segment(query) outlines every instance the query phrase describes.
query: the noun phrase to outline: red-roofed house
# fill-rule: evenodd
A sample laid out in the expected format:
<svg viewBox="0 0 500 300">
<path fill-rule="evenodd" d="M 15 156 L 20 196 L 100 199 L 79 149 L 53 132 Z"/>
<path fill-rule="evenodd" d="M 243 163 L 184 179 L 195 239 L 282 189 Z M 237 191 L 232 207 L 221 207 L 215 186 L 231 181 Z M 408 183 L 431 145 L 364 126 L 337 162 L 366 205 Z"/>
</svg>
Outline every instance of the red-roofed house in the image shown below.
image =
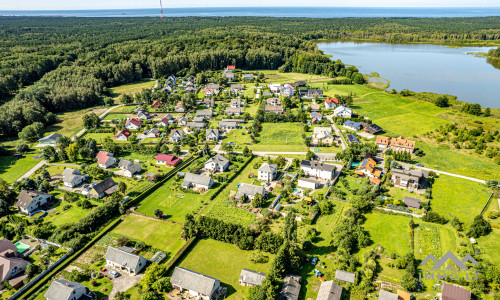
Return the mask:
<svg viewBox="0 0 500 300">
<path fill-rule="evenodd" d="M 339 100 L 336 98 L 329 98 L 325 99 L 325 105 L 326 109 L 335 109 L 339 103 Z"/>
<path fill-rule="evenodd" d="M 142 126 L 143 122 L 138 120 L 134 118 L 126 121 L 125 127 L 130 130 L 136 130 L 140 128 Z"/>
<path fill-rule="evenodd" d="M 228 65 L 227 68 L 229 70 L 235 70 L 235 66 L 233 65 Z"/>
<path fill-rule="evenodd" d="M 117 134 L 114 135 L 114 139 L 118 141 L 128 141 L 128 139 L 131 134 L 131 132 L 129 130 L 125 129 L 124 130 L 118 131 Z"/>
<path fill-rule="evenodd" d="M 116 160 L 113 156 L 113 153 L 106 152 L 104 151 L 100 151 L 96 157 L 97 159 L 98 166 L 102 168 L 108 168 L 113 165 L 116 164 Z"/>
<path fill-rule="evenodd" d="M 156 100 L 152 103 L 151 107 L 157 109 L 162 107 L 163 106 L 163 102 L 160 100 Z"/>
<path fill-rule="evenodd" d="M 162 165 L 175 166 L 181 161 L 181 159 L 173 155 L 169 154 L 158 154 L 155 159 L 156 160 L 156 164 Z"/>
</svg>

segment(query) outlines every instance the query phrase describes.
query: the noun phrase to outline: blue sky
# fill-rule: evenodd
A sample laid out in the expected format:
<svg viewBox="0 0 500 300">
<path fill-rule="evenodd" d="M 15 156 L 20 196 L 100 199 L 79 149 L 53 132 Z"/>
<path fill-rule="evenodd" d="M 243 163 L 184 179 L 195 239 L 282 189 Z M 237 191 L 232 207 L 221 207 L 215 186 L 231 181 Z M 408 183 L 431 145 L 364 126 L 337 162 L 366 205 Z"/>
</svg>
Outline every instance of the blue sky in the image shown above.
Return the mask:
<svg viewBox="0 0 500 300">
<path fill-rule="evenodd" d="M 163 0 L 164 7 L 206 7 L 265 6 L 339 6 L 362 7 L 471 7 L 500 6 L 500 0 L 353 0 L 349 1 L 343 0 L 311 0 L 307 1 L 299 0 L 215 0 L 208 1 L 204 0 Z M 78 1 L 58 0 L 0 0 L 0 10 L 54 10 L 59 9 L 63 10 L 74 9 L 105 9 L 152 8 L 159 7 L 159 0 L 82 0 Z"/>
</svg>

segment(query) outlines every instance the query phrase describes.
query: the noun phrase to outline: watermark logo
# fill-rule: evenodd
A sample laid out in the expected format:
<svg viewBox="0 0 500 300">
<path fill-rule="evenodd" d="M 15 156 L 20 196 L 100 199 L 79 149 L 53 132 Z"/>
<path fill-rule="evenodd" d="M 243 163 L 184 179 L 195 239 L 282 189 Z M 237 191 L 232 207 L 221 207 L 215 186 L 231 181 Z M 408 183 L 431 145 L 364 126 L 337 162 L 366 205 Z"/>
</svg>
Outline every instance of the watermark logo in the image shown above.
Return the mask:
<svg viewBox="0 0 500 300">
<path fill-rule="evenodd" d="M 442 258 L 438 260 L 433 254 L 429 254 L 420 264 L 420 266 L 427 265 L 431 260 L 434 264 L 431 269 L 427 270 L 423 270 L 419 275 L 420 280 L 443 280 L 447 279 L 454 280 L 462 279 L 469 280 L 477 280 L 477 275 L 480 275 L 475 270 L 469 269 L 464 263 L 469 262 L 475 266 L 479 266 L 479 263 L 468 253 L 464 258 L 460 260 L 457 256 L 450 251 L 448 251 Z M 442 268 L 450 259 L 456 267 L 451 264 L 446 267 L 442 271 Z M 461 272 L 460 273 L 456 272 L 456 268 Z"/>
</svg>

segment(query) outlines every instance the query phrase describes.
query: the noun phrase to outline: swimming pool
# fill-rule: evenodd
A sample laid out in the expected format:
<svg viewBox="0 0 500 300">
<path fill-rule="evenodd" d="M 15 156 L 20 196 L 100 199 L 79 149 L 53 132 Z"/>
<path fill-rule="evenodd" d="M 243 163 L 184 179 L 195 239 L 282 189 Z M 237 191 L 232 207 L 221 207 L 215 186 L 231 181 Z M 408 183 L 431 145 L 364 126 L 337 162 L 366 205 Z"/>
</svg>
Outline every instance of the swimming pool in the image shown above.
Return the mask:
<svg viewBox="0 0 500 300">
<path fill-rule="evenodd" d="M 354 163 L 351 163 L 352 168 L 353 167 L 356 167 L 360 165 L 360 163 L 358 162 Z"/>
<path fill-rule="evenodd" d="M 17 242 L 13 245 L 15 245 L 17 249 L 17 252 L 22 253 L 23 253 L 29 249 L 30 249 L 30 246 L 25 244 L 21 242 Z"/>
</svg>

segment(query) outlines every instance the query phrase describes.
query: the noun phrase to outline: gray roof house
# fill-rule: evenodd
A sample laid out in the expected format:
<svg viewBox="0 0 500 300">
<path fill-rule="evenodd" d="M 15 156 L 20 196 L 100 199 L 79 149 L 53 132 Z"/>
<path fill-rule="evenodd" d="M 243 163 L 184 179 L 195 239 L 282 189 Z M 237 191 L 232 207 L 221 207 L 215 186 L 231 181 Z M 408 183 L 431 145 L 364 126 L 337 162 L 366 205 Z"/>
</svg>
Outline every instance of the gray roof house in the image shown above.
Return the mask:
<svg viewBox="0 0 500 300">
<path fill-rule="evenodd" d="M 211 177 L 207 176 L 190 173 L 186 173 L 182 185 L 183 188 L 189 188 L 193 187 L 195 188 L 208 190 L 213 185 L 214 181 Z"/>
<path fill-rule="evenodd" d="M 126 271 L 131 274 L 137 274 L 145 267 L 147 263 L 147 259 L 124 250 L 109 246 L 107 251 L 105 257 L 107 265 L 111 267 Z"/>
<path fill-rule="evenodd" d="M 258 179 L 264 181 L 273 181 L 276 177 L 278 168 L 276 164 L 274 164 L 264 163 L 258 170 Z"/>
<path fill-rule="evenodd" d="M 64 185 L 68 187 L 73 187 L 77 186 L 83 182 L 85 178 L 86 177 L 82 176 L 80 170 L 69 168 L 67 168 L 62 172 Z"/>
<path fill-rule="evenodd" d="M 266 189 L 262 186 L 258 186 L 250 184 L 244 183 L 240 183 L 236 197 L 236 199 L 239 199 L 244 196 L 248 198 L 249 199 L 253 199 L 257 194 L 261 194 L 265 199 L 266 193 Z"/>
<path fill-rule="evenodd" d="M 380 290 L 379 293 L 379 300 L 398 300 L 398 295 L 394 293 L 383 290 Z"/>
<path fill-rule="evenodd" d="M 403 202 L 409 207 L 416 208 L 416 209 L 420 209 L 421 207 L 421 200 L 419 199 L 414 198 L 406 196 L 405 197 Z"/>
<path fill-rule="evenodd" d="M 207 276 L 197 272 L 187 269 L 179 267 L 175 267 L 174 271 L 171 277 L 170 281 L 174 289 L 181 291 L 188 290 L 190 294 L 199 296 L 203 299 L 211 299 L 220 287 L 220 280 L 212 277 Z"/>
<path fill-rule="evenodd" d="M 118 164 L 119 168 L 124 170 L 126 169 L 132 165 L 133 165 L 133 162 L 132 162 L 128 160 L 123 159 L 121 160 L 120 160 Z"/>
<path fill-rule="evenodd" d="M 216 154 L 216 155 L 212 157 L 206 162 L 205 161 L 204 167 L 205 169 L 210 170 L 214 172 L 222 172 L 226 171 L 229 165 L 229 160 L 220 154 Z"/>
<path fill-rule="evenodd" d="M 53 197 L 51 194 L 34 190 L 22 190 L 17 197 L 17 201 L 14 207 L 18 208 L 22 212 L 29 214 L 34 212 L 47 203 L 47 201 Z"/>
<path fill-rule="evenodd" d="M 64 279 L 59 279 L 52 282 L 44 296 L 48 300 L 77 300 L 82 298 L 87 292 L 87 288 L 83 285 L 79 283 L 75 282 L 71 282 Z"/>
<path fill-rule="evenodd" d="M 201 129 L 206 127 L 206 123 L 202 122 L 188 122 L 186 126 L 187 128 L 192 129 Z"/>
<path fill-rule="evenodd" d="M 211 118 L 213 117 L 213 113 L 212 109 L 208 109 L 204 110 L 198 110 L 196 114 L 196 117 Z"/>
<path fill-rule="evenodd" d="M 238 116 L 242 114 L 242 109 L 240 107 L 236 108 L 232 107 L 227 107 L 225 111 L 225 114 L 230 116 L 234 115 L 238 115 Z"/>
<path fill-rule="evenodd" d="M 37 146 L 41 147 L 50 146 L 48 145 L 55 146 L 57 143 L 57 139 L 61 138 L 62 136 L 61 134 L 57 133 L 52 133 L 38 140 L 39 141 L 39 145 Z"/>
<path fill-rule="evenodd" d="M 117 183 L 114 181 L 112 177 L 110 177 L 93 186 L 93 188 L 90 192 L 90 195 L 95 198 L 101 198 L 105 196 L 106 195 L 111 195 L 118 187 Z"/>
<path fill-rule="evenodd" d="M 284 279 L 284 283 L 280 292 L 278 299 L 283 300 L 298 300 L 300 292 L 301 286 L 301 277 L 297 275 L 286 275 Z"/>
<path fill-rule="evenodd" d="M 354 283 L 355 281 L 355 273 L 348 272 L 341 270 L 336 270 L 335 279 L 336 280 L 349 283 Z"/>
<path fill-rule="evenodd" d="M 123 171 L 124 176 L 127 177 L 132 178 L 134 174 L 139 173 L 142 169 L 140 165 L 141 164 L 133 164 L 129 166 Z"/>
<path fill-rule="evenodd" d="M 342 291 L 343 289 L 339 284 L 332 280 L 328 281 L 326 281 L 321 283 L 316 300 L 340 300 L 341 298 Z"/>
<path fill-rule="evenodd" d="M 207 129 L 206 134 L 206 140 L 209 141 L 213 141 L 217 142 L 219 139 L 219 130 L 217 129 Z"/>
<path fill-rule="evenodd" d="M 246 269 L 242 269 L 239 280 L 240 285 L 253 287 L 259 285 L 261 285 L 263 280 L 265 279 L 266 274 L 261 272 L 254 271 Z"/>
</svg>

